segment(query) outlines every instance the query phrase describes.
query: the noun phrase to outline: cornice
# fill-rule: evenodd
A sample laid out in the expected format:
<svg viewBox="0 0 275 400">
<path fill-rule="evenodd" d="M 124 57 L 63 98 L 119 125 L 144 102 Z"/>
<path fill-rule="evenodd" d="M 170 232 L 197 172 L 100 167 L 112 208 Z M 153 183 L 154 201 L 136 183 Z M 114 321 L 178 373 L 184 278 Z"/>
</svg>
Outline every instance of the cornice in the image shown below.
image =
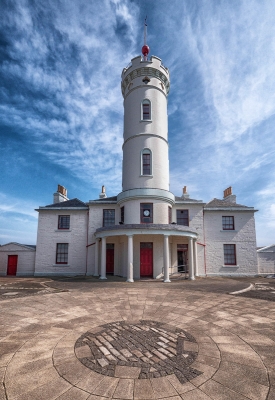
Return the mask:
<svg viewBox="0 0 275 400">
<path fill-rule="evenodd" d="M 125 144 L 132 139 L 136 138 L 137 137 L 145 136 L 154 137 L 161 139 L 168 145 L 168 141 L 164 138 L 162 136 L 150 133 L 138 133 L 140 134 L 136 134 L 132 136 L 125 140 L 122 146 L 122 150 L 123 149 Z"/>
<path fill-rule="evenodd" d="M 166 89 L 166 91 L 167 95 L 168 95 L 170 88 L 170 84 L 169 80 L 165 74 L 157 69 L 156 68 L 148 67 L 141 67 L 135 69 L 128 74 L 126 76 L 122 81 L 121 84 L 121 88 L 123 96 L 124 96 L 126 88 L 131 82 L 133 80 L 138 77 L 145 76 L 150 76 L 156 78 L 162 82 Z"/>
</svg>

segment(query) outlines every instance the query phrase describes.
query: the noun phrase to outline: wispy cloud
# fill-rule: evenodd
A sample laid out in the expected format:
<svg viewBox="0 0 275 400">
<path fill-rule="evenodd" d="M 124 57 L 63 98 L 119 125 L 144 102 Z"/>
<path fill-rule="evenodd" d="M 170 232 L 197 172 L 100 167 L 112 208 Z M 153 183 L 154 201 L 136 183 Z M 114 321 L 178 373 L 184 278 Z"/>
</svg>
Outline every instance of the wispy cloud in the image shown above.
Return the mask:
<svg viewBox="0 0 275 400">
<path fill-rule="evenodd" d="M 15 126 L 36 146 L 36 151 L 41 153 L 55 163 L 71 169 L 72 173 L 91 182 L 95 186 L 101 186 L 103 178 L 111 190 L 119 190 L 121 185 L 121 158 L 123 107 L 119 84 L 121 71 L 132 56 L 136 32 L 136 18 L 139 10 L 134 4 L 124 0 L 89 3 L 82 1 L 76 2 L 49 2 L 45 9 L 43 2 L 38 1 L 33 5 L 19 0 L 14 3 L 13 13 L 8 7 L 4 8 L 3 18 L 7 41 L 6 58 L 1 67 L 1 73 L 7 85 L 2 88 L 1 95 L 7 100 L 0 108 L 0 117 L 5 124 Z"/>
</svg>

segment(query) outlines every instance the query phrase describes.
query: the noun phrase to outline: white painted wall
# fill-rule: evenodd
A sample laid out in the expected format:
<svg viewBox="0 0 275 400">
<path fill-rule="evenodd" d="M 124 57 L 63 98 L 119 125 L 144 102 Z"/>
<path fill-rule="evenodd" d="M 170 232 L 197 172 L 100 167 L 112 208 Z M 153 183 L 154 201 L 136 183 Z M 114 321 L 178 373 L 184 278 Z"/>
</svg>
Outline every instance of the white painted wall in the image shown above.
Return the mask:
<svg viewBox="0 0 275 400">
<path fill-rule="evenodd" d="M 270 246 L 266 249 L 260 250 L 257 251 L 258 267 L 258 270 L 259 274 L 275 274 L 275 244 L 274 246 Z"/>
<path fill-rule="evenodd" d="M 87 210 L 40 210 L 39 215 L 38 225 L 37 246 L 35 266 L 35 276 L 50 275 L 81 275 L 86 273 L 86 262 L 87 228 L 88 217 Z M 68 243 L 68 264 L 56 264 L 56 243 Z M 70 230 L 58 230 L 58 215 L 70 215 Z"/>
<path fill-rule="evenodd" d="M 257 275 L 258 270 L 257 266 L 256 243 L 254 212 L 231 211 L 205 211 L 205 216 L 204 220 L 205 224 L 206 252 L 206 271 L 207 275 Z M 237 266 L 224 266 L 224 261 L 223 244 L 236 244 L 236 254 Z M 222 230 L 222 216 L 234 216 L 235 226 L 235 231 L 230 231 Z"/>
<path fill-rule="evenodd" d="M 155 188 L 169 190 L 169 172 L 168 149 L 168 143 L 159 138 L 154 136 L 147 137 L 149 136 L 141 134 L 126 142 L 123 148 L 123 190 L 138 188 Z M 152 153 L 152 176 L 143 176 L 141 172 L 141 151 L 146 148 L 150 149 Z"/>
<path fill-rule="evenodd" d="M 0 247 L 0 275 L 3 276 L 7 275 L 8 257 L 10 255 L 18 255 L 17 268 L 17 276 L 24 276 L 28 275 L 32 276 L 34 274 L 35 260 L 35 249 L 28 248 L 15 243 L 9 243 Z"/>
</svg>

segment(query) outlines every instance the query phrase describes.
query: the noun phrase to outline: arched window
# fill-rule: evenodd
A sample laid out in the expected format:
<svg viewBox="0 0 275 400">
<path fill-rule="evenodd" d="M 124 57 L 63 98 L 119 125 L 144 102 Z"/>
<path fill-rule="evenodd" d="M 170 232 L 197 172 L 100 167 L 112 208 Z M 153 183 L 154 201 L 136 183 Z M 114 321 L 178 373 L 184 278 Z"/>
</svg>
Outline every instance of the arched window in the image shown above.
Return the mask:
<svg viewBox="0 0 275 400">
<path fill-rule="evenodd" d="M 142 165 L 142 175 L 152 175 L 152 155 L 151 150 L 147 149 L 144 149 L 142 152 L 142 161 L 141 159 Z"/>
<path fill-rule="evenodd" d="M 147 99 L 146 99 L 142 101 L 142 120 L 151 120 L 151 102 Z"/>
</svg>

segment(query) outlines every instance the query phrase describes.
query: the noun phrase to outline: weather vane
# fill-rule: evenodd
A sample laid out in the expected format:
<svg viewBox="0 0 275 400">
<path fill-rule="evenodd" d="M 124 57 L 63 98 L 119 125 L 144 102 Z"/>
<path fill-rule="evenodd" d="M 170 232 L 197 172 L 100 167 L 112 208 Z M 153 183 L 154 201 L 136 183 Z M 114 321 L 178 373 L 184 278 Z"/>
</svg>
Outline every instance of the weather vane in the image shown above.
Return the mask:
<svg viewBox="0 0 275 400">
<path fill-rule="evenodd" d="M 148 45 L 147 44 L 147 15 L 144 22 L 144 44 L 142 48 L 143 60 L 146 61 L 147 61 L 147 57 L 149 53 L 150 49 Z"/>
</svg>

